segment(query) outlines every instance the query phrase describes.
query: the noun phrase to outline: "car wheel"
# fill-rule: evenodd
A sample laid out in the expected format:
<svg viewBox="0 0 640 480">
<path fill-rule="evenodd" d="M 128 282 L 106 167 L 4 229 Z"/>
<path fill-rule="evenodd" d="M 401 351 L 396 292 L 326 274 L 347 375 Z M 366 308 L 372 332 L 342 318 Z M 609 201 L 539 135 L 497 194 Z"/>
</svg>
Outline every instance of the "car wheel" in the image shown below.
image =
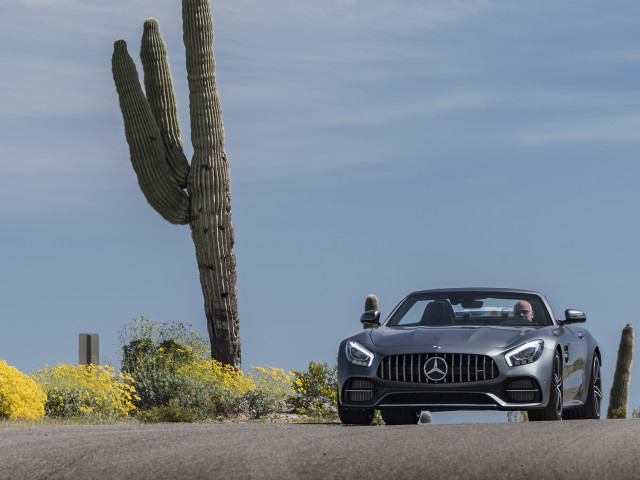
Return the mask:
<svg viewBox="0 0 640 480">
<path fill-rule="evenodd" d="M 421 412 L 420 410 L 408 409 L 396 409 L 394 410 L 381 410 L 381 416 L 384 421 L 386 425 L 394 425 L 417 424 L 420 418 Z"/>
<path fill-rule="evenodd" d="M 343 407 L 341 403 L 338 402 L 338 412 L 340 420 L 343 424 L 362 425 L 370 425 L 373 419 L 375 413 L 375 409 L 349 408 Z"/>
<path fill-rule="evenodd" d="M 562 365 L 559 352 L 557 350 L 554 356 L 552 372 L 550 380 L 550 392 L 548 405 L 544 409 L 528 410 L 528 417 L 530 421 L 553 421 L 562 420 L 563 406 L 563 390 Z"/>
<path fill-rule="evenodd" d="M 582 407 L 565 411 L 565 418 L 570 419 L 600 419 L 601 412 L 602 390 L 602 386 L 600 361 L 595 352 L 594 351 L 593 357 L 587 402 Z"/>
</svg>

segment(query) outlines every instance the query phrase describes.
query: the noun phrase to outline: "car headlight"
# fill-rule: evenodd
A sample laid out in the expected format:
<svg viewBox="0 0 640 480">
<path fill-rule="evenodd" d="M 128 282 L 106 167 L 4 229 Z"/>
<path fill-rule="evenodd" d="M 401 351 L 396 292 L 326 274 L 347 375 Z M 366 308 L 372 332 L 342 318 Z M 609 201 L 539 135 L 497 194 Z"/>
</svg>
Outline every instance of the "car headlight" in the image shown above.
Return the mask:
<svg viewBox="0 0 640 480">
<path fill-rule="evenodd" d="M 544 344 L 544 340 L 536 340 L 524 344 L 508 352 L 505 356 L 506 363 L 510 366 L 518 366 L 532 363 L 539 359 L 543 351 Z"/>
<path fill-rule="evenodd" d="M 369 367 L 372 363 L 374 358 L 374 354 L 362 345 L 355 341 L 351 340 L 346 343 L 346 356 L 348 360 L 352 363 L 357 365 Z"/>
</svg>

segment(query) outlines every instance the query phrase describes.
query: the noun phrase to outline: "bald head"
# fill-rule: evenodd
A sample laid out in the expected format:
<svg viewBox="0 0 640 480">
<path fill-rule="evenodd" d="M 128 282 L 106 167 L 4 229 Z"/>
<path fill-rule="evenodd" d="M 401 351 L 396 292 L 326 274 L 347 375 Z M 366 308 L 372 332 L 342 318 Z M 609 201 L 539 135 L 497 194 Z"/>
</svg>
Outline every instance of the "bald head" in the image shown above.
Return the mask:
<svg viewBox="0 0 640 480">
<path fill-rule="evenodd" d="M 515 318 L 521 319 L 525 319 L 532 323 L 534 315 L 531 304 L 529 302 L 520 300 L 516 303 L 514 307 L 514 314 Z"/>
</svg>

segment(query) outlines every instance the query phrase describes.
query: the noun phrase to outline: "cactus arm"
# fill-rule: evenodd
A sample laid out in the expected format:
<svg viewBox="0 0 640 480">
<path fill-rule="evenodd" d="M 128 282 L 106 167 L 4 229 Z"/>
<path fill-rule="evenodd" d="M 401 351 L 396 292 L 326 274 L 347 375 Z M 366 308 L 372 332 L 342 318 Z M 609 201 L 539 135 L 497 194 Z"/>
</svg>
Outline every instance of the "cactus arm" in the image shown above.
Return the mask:
<svg viewBox="0 0 640 480">
<path fill-rule="evenodd" d="M 240 344 L 236 281 L 236 257 L 232 249 L 234 244 L 234 231 L 231 219 L 230 173 L 224 146 L 224 134 L 220 102 L 216 85 L 215 64 L 213 54 L 213 25 L 209 0 L 183 0 L 183 26 L 187 73 L 190 93 L 191 138 L 194 151 L 187 187 L 191 200 L 192 215 L 190 223 L 200 275 L 212 352 L 216 359 L 240 369 Z"/>
<path fill-rule="evenodd" d="M 195 155 L 199 152 L 209 152 L 213 151 L 219 155 L 224 152 L 224 134 L 221 111 L 221 107 L 216 84 L 215 64 L 213 46 L 213 25 L 209 0 L 183 0 L 183 36 L 186 52 L 186 64 L 190 96 L 191 137 Z"/>
<path fill-rule="evenodd" d="M 124 40 L 117 40 L 114 45 L 114 52 L 112 58 L 112 69 L 124 122 L 126 139 L 129 145 L 132 164 L 137 175 L 139 184 L 147 200 L 155 210 L 172 224 L 186 224 L 189 220 L 190 199 L 175 181 L 166 163 L 160 130 L 154 118 L 149 105 L 140 85 L 135 65 L 129 54 Z"/>
<path fill-rule="evenodd" d="M 146 96 L 161 132 L 166 156 L 166 160 L 176 181 L 181 188 L 186 188 L 189 169 L 189 164 L 184 153 L 183 144 L 181 139 L 176 100 L 167 55 L 166 45 L 161 36 L 158 22 L 154 19 L 147 19 L 144 24 L 144 28 L 140 54 L 143 66 Z"/>
</svg>

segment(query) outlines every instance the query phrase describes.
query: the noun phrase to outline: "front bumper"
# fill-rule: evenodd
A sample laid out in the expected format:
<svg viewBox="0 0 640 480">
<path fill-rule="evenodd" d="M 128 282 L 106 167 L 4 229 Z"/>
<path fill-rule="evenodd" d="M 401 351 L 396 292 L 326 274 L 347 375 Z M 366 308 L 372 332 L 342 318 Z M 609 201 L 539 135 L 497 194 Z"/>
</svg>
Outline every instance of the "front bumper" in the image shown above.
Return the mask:
<svg viewBox="0 0 640 480">
<path fill-rule="evenodd" d="M 376 353 L 376 359 L 370 368 L 351 364 L 340 354 L 338 365 L 339 401 L 344 407 L 385 409 L 394 408 L 412 408 L 434 411 L 459 410 L 503 410 L 507 411 L 542 408 L 547 405 L 549 396 L 549 379 L 554 351 L 550 349 L 544 351 L 540 359 L 531 364 L 514 367 L 509 367 L 504 360 L 504 352 L 494 352 L 489 357 L 478 352 L 473 355 L 491 358 L 496 371 L 486 376 L 472 374 L 449 377 L 440 382 L 432 382 L 420 375 L 424 362 L 420 359 L 421 365 L 406 367 L 404 374 L 401 366 L 398 373 L 394 373 L 397 364 L 404 365 L 404 360 L 398 360 L 392 364 L 392 374 L 387 374 L 387 364 L 385 360 L 391 355 L 398 358 L 407 357 L 406 364 L 410 362 L 410 355 L 394 352 Z M 453 353 L 438 352 L 432 355 L 453 356 Z"/>
</svg>

